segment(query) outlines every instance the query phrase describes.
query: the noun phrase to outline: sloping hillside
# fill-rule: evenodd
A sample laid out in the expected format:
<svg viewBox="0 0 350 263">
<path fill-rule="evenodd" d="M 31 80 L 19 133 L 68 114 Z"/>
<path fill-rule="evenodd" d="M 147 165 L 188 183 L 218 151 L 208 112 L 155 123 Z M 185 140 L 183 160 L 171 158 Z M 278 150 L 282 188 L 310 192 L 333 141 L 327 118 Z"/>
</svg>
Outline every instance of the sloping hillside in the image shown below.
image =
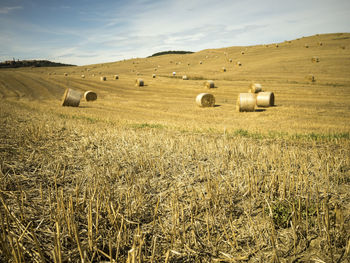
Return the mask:
<svg viewBox="0 0 350 263">
<path fill-rule="evenodd" d="M 254 132 L 267 132 L 274 131 L 291 133 L 320 132 L 324 133 L 349 132 L 350 106 L 350 33 L 345 33 L 312 36 L 274 44 L 243 47 L 231 47 L 219 49 L 205 50 L 193 54 L 177 55 L 166 55 L 155 57 L 133 59 L 111 63 L 61 68 L 37 68 L 0 71 L 0 95 L 4 98 L 19 98 L 24 101 L 40 100 L 40 107 L 46 107 L 70 115 L 77 111 L 89 118 L 127 123 L 153 123 L 168 127 L 175 127 L 183 129 L 212 129 L 217 131 L 242 129 Z M 238 93 L 247 91 L 252 80 L 261 83 L 264 90 L 275 92 L 277 107 L 264 109 L 258 112 L 244 114 L 234 111 Z M 80 110 L 60 107 L 60 101 L 66 87 L 70 87 L 81 91 L 92 90 L 98 93 L 98 100 L 94 103 L 81 102 L 82 106 L 87 107 Z M 195 98 L 200 92 L 210 92 L 215 96 L 217 107 L 206 109 L 196 107 Z M 204 88 L 203 82 L 209 79 L 214 80 L 217 88 L 209 90 Z M 146 85 L 141 88 L 134 85 L 136 78 L 143 78 Z M 312 73 L 317 81 L 311 82 L 305 78 Z M 100 76 L 106 76 L 108 81 L 100 82 Z M 119 80 L 112 80 L 115 74 L 119 74 Z M 185 73 L 190 80 L 180 79 Z M 156 74 L 157 78 L 152 78 L 152 74 Z M 312 62 L 313 57 L 319 62 Z M 224 66 L 227 72 L 221 71 Z"/>
<path fill-rule="evenodd" d="M 78 67 L 53 68 L 1 69 L 0 77 L 0 262 L 265 262 L 349 262 L 350 251 L 350 34 L 330 34 L 309 37 L 268 46 L 235 47 L 203 51 L 186 55 L 169 55 Z M 264 90 L 275 92 L 276 107 L 258 108 L 255 112 L 236 112 L 236 103 L 238 93 L 247 92 L 251 81 L 261 83 Z M 67 87 L 80 91 L 94 90 L 98 97 L 94 103 L 81 99 L 80 107 L 62 107 L 61 98 Z M 195 97 L 204 91 L 213 94 L 216 100 L 215 107 L 205 108 L 196 106 Z M 208 89 L 203 85 L 206 79 L 214 80 L 216 88 Z M 135 86 L 135 78 L 143 78 L 145 87 Z M 317 81 L 311 82 L 304 77 L 312 73 Z M 181 80 L 184 73 L 190 80 Z M 311 61 L 315 55 L 319 62 Z M 116 73 L 120 79 L 112 79 Z"/>
</svg>

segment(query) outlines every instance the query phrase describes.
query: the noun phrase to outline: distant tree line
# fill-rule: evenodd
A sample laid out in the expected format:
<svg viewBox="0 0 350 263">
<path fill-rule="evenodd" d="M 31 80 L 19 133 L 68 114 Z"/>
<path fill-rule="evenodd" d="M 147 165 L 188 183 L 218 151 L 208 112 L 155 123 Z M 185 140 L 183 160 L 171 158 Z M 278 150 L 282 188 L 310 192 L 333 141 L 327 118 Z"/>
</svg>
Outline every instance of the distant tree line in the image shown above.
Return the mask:
<svg viewBox="0 0 350 263">
<path fill-rule="evenodd" d="M 56 62 L 52 62 L 47 60 L 10 60 L 8 61 L 0 62 L 0 68 L 9 68 L 28 67 L 51 67 L 70 66 L 75 66 L 73 65 L 60 63 Z"/>
<path fill-rule="evenodd" d="M 195 52 L 189 51 L 164 51 L 156 53 L 155 53 L 152 55 L 148 57 L 152 57 L 159 56 L 169 54 L 190 54 Z"/>
</svg>

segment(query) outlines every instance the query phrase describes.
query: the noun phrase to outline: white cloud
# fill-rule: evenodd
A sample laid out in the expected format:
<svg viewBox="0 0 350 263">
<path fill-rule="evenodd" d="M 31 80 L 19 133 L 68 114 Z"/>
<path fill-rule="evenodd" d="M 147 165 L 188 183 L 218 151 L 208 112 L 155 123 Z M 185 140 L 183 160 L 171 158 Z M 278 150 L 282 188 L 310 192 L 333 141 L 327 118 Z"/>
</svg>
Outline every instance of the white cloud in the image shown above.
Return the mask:
<svg viewBox="0 0 350 263">
<path fill-rule="evenodd" d="M 22 6 L 14 6 L 10 7 L 0 7 L 0 14 L 7 14 L 14 10 L 18 9 L 22 9 Z"/>
</svg>

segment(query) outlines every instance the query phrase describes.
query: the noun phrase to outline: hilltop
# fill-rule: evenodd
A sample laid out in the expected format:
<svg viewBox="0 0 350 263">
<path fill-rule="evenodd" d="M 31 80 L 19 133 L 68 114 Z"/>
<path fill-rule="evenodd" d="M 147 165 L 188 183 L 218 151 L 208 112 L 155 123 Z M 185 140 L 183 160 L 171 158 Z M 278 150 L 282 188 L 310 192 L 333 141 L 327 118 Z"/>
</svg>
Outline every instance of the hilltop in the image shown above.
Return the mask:
<svg viewBox="0 0 350 263">
<path fill-rule="evenodd" d="M 66 64 L 55 62 L 50 61 L 46 60 L 10 60 L 8 61 L 0 62 L 0 68 L 10 68 L 29 67 L 56 67 L 69 66 L 73 66 L 75 65 Z"/>
</svg>

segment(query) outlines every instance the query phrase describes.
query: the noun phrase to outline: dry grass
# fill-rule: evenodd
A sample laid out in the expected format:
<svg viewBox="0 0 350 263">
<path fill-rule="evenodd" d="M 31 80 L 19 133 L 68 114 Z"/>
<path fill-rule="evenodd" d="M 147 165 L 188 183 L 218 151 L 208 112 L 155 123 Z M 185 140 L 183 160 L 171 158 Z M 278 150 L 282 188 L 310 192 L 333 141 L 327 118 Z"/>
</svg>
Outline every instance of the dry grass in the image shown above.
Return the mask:
<svg viewBox="0 0 350 263">
<path fill-rule="evenodd" d="M 220 50 L 207 50 L 187 55 L 170 55 L 89 66 L 91 74 L 110 76 L 118 72 L 121 80 L 101 82 L 96 78 L 81 79 L 81 67 L 17 69 L 0 70 L 0 262 L 273 262 L 349 262 L 350 230 L 350 80 L 348 72 L 350 65 L 350 50 L 341 48 L 349 45 L 349 34 L 332 34 L 310 37 L 279 44 L 279 48 L 269 45 L 227 48 Z M 237 94 L 244 92 L 253 79 L 277 95 L 277 106 L 248 113 L 235 112 Z M 60 99 L 67 86 L 79 91 L 98 90 L 99 99 L 92 104 L 82 100 L 80 107 L 60 107 Z M 220 88 L 211 90 L 216 99 L 216 107 L 198 108 L 194 101 L 195 96 L 204 91 L 203 80 L 212 79 Z M 216 69 L 232 67 L 227 58 L 239 57 L 244 65 L 224 73 Z M 134 87 L 135 71 L 147 82 L 147 90 Z M 317 82 L 311 83 L 304 78 L 307 73 L 317 76 Z M 179 76 L 188 75 L 188 82 L 170 75 L 175 69 Z M 309 63 L 313 56 L 321 57 L 321 63 Z M 159 68 L 156 79 L 151 78 L 155 67 Z M 183 61 L 178 66 L 168 61 Z M 244 56 L 239 55 L 242 50 L 248 50 Z"/>
</svg>

